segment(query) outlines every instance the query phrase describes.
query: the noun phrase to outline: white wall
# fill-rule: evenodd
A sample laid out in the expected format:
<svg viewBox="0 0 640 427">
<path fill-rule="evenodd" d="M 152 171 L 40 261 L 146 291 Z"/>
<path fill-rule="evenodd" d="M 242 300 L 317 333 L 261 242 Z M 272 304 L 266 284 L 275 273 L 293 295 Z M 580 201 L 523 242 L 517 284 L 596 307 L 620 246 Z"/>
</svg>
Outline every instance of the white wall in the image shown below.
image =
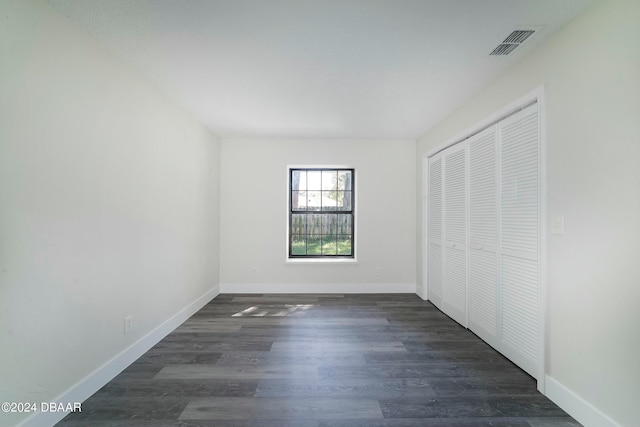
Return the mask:
<svg viewBox="0 0 640 427">
<path fill-rule="evenodd" d="M 415 288 L 415 141 L 411 140 L 257 140 L 223 139 L 221 149 L 223 161 L 221 168 L 221 284 L 223 292 L 412 292 Z M 356 169 L 356 248 L 357 264 L 286 264 L 288 165 L 347 165 Z"/>
<path fill-rule="evenodd" d="M 144 83 L 42 1 L 3 0 L 1 9 L 0 48 L 0 401 L 31 402 L 51 401 L 170 318 L 218 286 L 219 141 L 192 118 L 166 101 L 156 90 Z M 15 414 L 0 414 L 0 425 L 14 425 L 21 417 Z M 130 334 L 123 334 L 123 318 L 133 314 L 134 328 Z"/>
<path fill-rule="evenodd" d="M 547 220 L 554 215 L 565 215 L 565 236 L 552 235 L 546 230 L 548 244 L 547 393 L 587 426 L 621 425 L 631 427 L 640 421 L 640 331 L 640 310 L 637 305 L 640 300 L 640 224 L 640 7 L 638 0 L 606 0 L 597 2 L 524 60 L 419 139 L 417 150 L 420 169 L 423 156 L 435 147 L 450 140 L 506 105 L 540 85 L 544 85 L 547 129 Z M 418 252 L 418 278 L 424 266 L 423 255 Z M 421 172 L 418 176 L 418 200 L 422 200 Z M 418 213 L 418 237 L 422 215 Z"/>
</svg>

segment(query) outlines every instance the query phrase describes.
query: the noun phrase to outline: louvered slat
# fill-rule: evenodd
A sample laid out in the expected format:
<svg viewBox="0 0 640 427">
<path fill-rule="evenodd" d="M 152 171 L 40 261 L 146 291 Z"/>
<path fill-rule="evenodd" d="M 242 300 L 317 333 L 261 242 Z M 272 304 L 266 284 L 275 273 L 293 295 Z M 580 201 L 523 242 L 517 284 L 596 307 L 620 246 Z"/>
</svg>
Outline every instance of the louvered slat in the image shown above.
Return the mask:
<svg viewBox="0 0 640 427">
<path fill-rule="evenodd" d="M 466 242 L 466 208 L 465 150 L 457 150 L 450 154 L 445 156 L 445 179 L 444 183 L 445 191 L 445 221 L 444 225 L 446 241 L 461 243 Z"/>
<path fill-rule="evenodd" d="M 497 185 L 496 126 L 492 127 L 469 139 L 468 147 L 469 160 L 469 255 L 469 328 L 483 338 L 493 344 L 496 342 L 497 326 L 497 255 L 496 251 L 498 227 Z"/>
<path fill-rule="evenodd" d="M 501 215 L 502 221 L 501 244 L 503 249 L 517 251 L 527 252 L 533 255 L 538 253 L 539 230 L 538 225 L 539 208 L 538 147 L 538 128 L 537 109 L 533 108 L 520 113 L 518 117 L 510 120 L 501 127 Z"/>
<path fill-rule="evenodd" d="M 502 256 L 502 341 L 532 366 L 537 365 L 538 327 L 538 266 L 536 261 L 529 260 L 507 256 Z M 528 366 L 522 366 L 525 370 Z"/>
<path fill-rule="evenodd" d="M 438 158 L 430 162 L 429 169 L 429 235 L 429 239 L 442 240 L 442 158 Z"/>
<path fill-rule="evenodd" d="M 534 376 L 537 374 L 539 337 L 539 241 L 540 237 L 539 150 L 538 110 L 536 104 L 515 114 L 499 125 L 501 142 L 501 174 L 500 191 L 501 237 L 500 241 L 501 253 L 501 277 L 500 290 L 501 308 L 500 312 L 501 344 L 505 353 L 521 367 Z"/>
<path fill-rule="evenodd" d="M 497 332 L 497 259 L 495 253 L 470 249 L 469 258 L 469 317 L 470 329 L 477 333 L 482 337 L 488 340 L 494 340 Z M 490 334 L 485 338 L 483 334 Z"/>
<path fill-rule="evenodd" d="M 464 251 L 445 247 L 445 280 L 443 292 L 443 311 L 459 323 L 466 327 L 466 294 L 467 290 L 466 279 L 466 259 Z"/>
<path fill-rule="evenodd" d="M 428 208 L 429 216 L 428 232 L 429 234 L 428 257 L 428 298 L 437 308 L 442 308 L 443 288 L 443 214 L 443 207 L 442 203 L 443 195 L 443 180 L 442 157 L 439 155 L 432 157 L 429 161 Z"/>
<path fill-rule="evenodd" d="M 444 268 L 443 297 L 443 311 L 466 328 L 467 320 L 466 296 L 467 292 L 466 237 L 467 206 L 466 183 L 466 144 L 460 144 L 444 151 L 444 159 Z"/>
<path fill-rule="evenodd" d="M 496 138 L 495 127 L 492 127 L 474 139 L 469 141 L 469 221 L 470 243 L 495 248 L 497 241 L 497 205 Z"/>
<path fill-rule="evenodd" d="M 429 260 L 428 264 L 429 272 L 428 296 L 430 301 L 432 301 L 437 307 L 441 308 L 443 289 L 442 291 L 443 283 L 442 246 L 437 244 L 429 243 Z"/>
</svg>

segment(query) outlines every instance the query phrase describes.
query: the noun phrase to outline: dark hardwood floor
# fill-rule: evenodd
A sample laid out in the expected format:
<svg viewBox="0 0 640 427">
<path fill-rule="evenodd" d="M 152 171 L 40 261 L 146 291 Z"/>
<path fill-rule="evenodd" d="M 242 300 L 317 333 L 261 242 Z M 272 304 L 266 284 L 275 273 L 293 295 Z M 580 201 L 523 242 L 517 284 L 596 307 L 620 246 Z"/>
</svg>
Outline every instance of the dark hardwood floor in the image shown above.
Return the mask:
<svg viewBox="0 0 640 427">
<path fill-rule="evenodd" d="M 552 402 L 538 392 L 533 379 L 470 332 L 451 320 L 432 305 L 411 294 L 243 295 L 221 294 L 82 404 L 82 412 L 70 414 L 57 425 L 61 427 L 93 426 L 186 427 L 404 427 L 426 426 L 495 427 L 572 427 L 580 425 Z"/>
</svg>

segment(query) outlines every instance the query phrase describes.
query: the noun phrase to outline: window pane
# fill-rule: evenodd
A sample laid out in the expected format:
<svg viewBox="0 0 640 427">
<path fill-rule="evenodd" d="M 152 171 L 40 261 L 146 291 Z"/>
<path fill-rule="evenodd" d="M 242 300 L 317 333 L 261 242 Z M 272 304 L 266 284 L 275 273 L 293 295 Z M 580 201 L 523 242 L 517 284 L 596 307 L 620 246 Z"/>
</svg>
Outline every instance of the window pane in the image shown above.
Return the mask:
<svg viewBox="0 0 640 427">
<path fill-rule="evenodd" d="M 293 214 L 291 218 L 291 235 L 305 235 L 307 231 L 306 230 L 306 214 Z"/>
<path fill-rule="evenodd" d="M 291 253 L 293 255 L 305 255 L 307 254 L 306 247 L 306 240 L 305 236 L 298 236 L 294 235 L 292 238 L 292 242 Z"/>
<path fill-rule="evenodd" d="M 333 235 L 337 234 L 337 222 L 338 220 L 337 215 L 328 214 L 323 215 L 322 228 L 322 234 L 327 235 Z"/>
<path fill-rule="evenodd" d="M 322 233 L 322 223 L 323 215 L 319 214 L 312 214 L 308 215 L 307 222 L 307 234 L 311 237 L 320 237 Z"/>
<path fill-rule="evenodd" d="M 306 183 L 307 185 L 307 190 L 320 190 L 322 189 L 321 182 L 321 171 L 307 171 L 307 179 Z"/>
<path fill-rule="evenodd" d="M 322 210 L 325 211 L 335 211 L 336 209 L 336 205 L 337 201 L 335 200 L 336 192 L 334 191 L 323 191 L 322 194 Z"/>
<path fill-rule="evenodd" d="M 322 171 L 322 190 L 328 191 L 337 190 L 337 184 L 338 186 L 337 177 L 337 170 L 331 171 Z"/>
<path fill-rule="evenodd" d="M 352 190 L 352 172 L 350 171 L 338 171 L 338 190 Z"/>
<path fill-rule="evenodd" d="M 353 196 L 353 192 L 349 191 L 343 191 L 340 195 L 341 197 L 339 206 L 340 210 L 345 211 L 351 211 L 353 208 L 351 201 Z"/>
<path fill-rule="evenodd" d="M 298 170 L 292 170 L 291 179 L 291 191 L 302 190 L 306 190 L 306 171 Z"/>
<path fill-rule="evenodd" d="M 291 202 L 292 210 L 296 211 L 297 210 L 307 210 L 307 191 L 293 191 L 291 197 Z"/>
<path fill-rule="evenodd" d="M 338 235 L 337 244 L 337 255 L 352 255 L 352 235 Z"/>
<path fill-rule="evenodd" d="M 343 211 L 352 211 L 352 201 L 351 203 L 352 195 L 352 191 L 337 191 L 337 203 L 336 210 Z"/>
<path fill-rule="evenodd" d="M 307 255 L 321 255 L 322 253 L 321 251 L 322 239 L 320 235 L 318 235 L 314 237 L 309 237 L 307 240 Z"/>
<path fill-rule="evenodd" d="M 323 194 L 319 191 L 308 191 L 307 194 L 307 209 L 310 210 L 315 210 L 319 211 L 321 208 L 321 194 Z"/>
<path fill-rule="evenodd" d="M 349 214 L 341 214 L 337 216 L 337 234 L 342 234 L 346 235 L 348 234 L 352 234 L 352 216 Z"/>
<path fill-rule="evenodd" d="M 334 236 L 324 236 L 322 240 L 322 254 L 325 255 L 336 255 L 337 253 L 336 237 Z"/>
</svg>

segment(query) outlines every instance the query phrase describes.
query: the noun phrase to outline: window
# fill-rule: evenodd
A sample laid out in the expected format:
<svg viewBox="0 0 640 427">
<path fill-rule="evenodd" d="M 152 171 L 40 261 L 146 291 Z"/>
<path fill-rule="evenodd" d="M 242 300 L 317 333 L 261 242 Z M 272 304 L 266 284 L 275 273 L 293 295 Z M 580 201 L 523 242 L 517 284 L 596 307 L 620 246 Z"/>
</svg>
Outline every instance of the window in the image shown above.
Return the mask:
<svg viewBox="0 0 640 427">
<path fill-rule="evenodd" d="M 354 170 L 339 168 L 290 168 L 289 173 L 289 258 L 354 258 Z"/>
</svg>

